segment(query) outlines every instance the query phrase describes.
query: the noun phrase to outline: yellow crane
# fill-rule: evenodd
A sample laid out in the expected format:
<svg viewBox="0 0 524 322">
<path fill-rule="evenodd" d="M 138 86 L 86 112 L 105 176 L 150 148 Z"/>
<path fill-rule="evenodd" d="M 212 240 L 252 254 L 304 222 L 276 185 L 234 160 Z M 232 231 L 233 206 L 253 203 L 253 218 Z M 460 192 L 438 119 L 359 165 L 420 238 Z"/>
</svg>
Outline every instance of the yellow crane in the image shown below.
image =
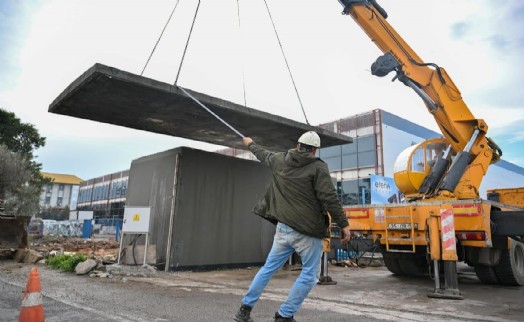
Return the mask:
<svg viewBox="0 0 524 322">
<path fill-rule="evenodd" d="M 415 91 L 437 123 L 444 137 L 427 140 L 408 148 L 400 154 L 394 165 L 394 180 L 400 191 L 404 193 L 407 204 L 349 206 L 344 209 L 349 218 L 351 230 L 374 241 L 381 246 L 385 264 L 392 273 L 404 275 L 418 275 L 433 274 L 435 278 L 435 289 L 427 296 L 442 298 L 461 299 L 456 270 L 456 261 L 463 261 L 474 267 L 478 277 L 483 282 L 510 285 L 524 285 L 524 211 L 522 204 L 524 189 L 514 189 L 510 203 L 493 200 L 484 200 L 479 197 L 479 188 L 490 164 L 498 161 L 502 154 L 501 149 L 487 136 L 488 126 L 484 120 L 475 118 L 463 100 L 460 92 L 444 68 L 432 63 L 425 63 L 402 38 L 388 22 L 386 11 L 374 0 L 339 0 L 343 7 L 343 14 L 351 16 L 383 53 L 371 66 L 371 74 L 381 77 L 394 73 L 394 78 Z M 442 283 L 439 276 L 443 273 L 444 279 Z"/>
</svg>

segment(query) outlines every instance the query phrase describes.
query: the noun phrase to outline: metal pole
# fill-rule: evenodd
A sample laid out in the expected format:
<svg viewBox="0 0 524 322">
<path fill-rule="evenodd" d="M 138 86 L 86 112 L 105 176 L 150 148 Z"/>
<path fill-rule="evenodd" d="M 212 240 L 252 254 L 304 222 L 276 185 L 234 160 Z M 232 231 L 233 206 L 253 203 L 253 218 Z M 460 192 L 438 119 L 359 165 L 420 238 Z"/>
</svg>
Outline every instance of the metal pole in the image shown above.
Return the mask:
<svg viewBox="0 0 524 322">
<path fill-rule="evenodd" d="M 183 88 L 179 86 L 176 86 L 180 89 L 189 97 L 193 100 L 208 112 L 225 125 L 242 138 L 246 137 L 245 136 L 228 123 L 221 118 L 207 107 L 197 99 L 194 97 Z"/>
<path fill-rule="evenodd" d="M 148 245 L 148 233 L 146 233 L 145 236 L 145 242 L 144 255 L 143 266 L 146 266 L 147 251 Z"/>
<path fill-rule="evenodd" d="M 121 255 L 122 249 L 122 245 L 125 234 L 123 231 L 120 239 L 120 243 L 118 257 L 117 264 L 120 264 Z"/>
</svg>

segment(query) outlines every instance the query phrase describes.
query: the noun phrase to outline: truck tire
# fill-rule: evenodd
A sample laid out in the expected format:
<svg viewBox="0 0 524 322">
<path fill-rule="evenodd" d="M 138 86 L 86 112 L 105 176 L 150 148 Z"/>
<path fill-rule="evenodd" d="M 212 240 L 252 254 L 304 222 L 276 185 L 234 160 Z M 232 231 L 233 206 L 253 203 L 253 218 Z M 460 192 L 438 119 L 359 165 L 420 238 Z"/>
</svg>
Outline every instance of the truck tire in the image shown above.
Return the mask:
<svg viewBox="0 0 524 322">
<path fill-rule="evenodd" d="M 511 239 L 509 239 L 509 249 L 503 251 L 501 257 L 500 261 L 498 265 L 494 267 L 496 274 L 500 284 L 514 286 L 520 286 L 524 285 L 524 243 Z"/>
<path fill-rule="evenodd" d="M 498 284 L 499 282 L 498 278 L 495 271 L 494 267 L 490 266 L 482 265 L 474 265 L 474 269 L 477 276 L 480 281 L 485 284 Z"/>
<path fill-rule="evenodd" d="M 382 253 L 383 257 L 384 263 L 387 269 L 394 274 L 399 275 L 404 275 L 404 273 L 401 268 L 400 269 L 398 255 L 385 252 Z"/>
<path fill-rule="evenodd" d="M 410 276 L 423 276 L 427 275 L 429 271 L 429 267 L 427 262 L 424 256 L 420 256 L 419 254 L 404 254 L 399 260 L 399 265 L 404 274 Z"/>
</svg>

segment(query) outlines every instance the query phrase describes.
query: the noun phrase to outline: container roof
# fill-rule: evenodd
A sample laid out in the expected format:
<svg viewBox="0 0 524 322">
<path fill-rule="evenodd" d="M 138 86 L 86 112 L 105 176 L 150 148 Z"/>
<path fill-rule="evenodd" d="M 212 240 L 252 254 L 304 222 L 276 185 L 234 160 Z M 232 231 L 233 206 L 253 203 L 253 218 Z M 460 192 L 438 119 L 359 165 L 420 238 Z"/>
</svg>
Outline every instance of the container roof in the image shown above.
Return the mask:
<svg viewBox="0 0 524 322">
<path fill-rule="evenodd" d="M 49 112 L 163 134 L 216 144 L 236 148 L 244 148 L 240 137 L 205 110 L 190 98 L 178 87 L 100 64 L 95 64 L 63 91 L 50 105 Z M 259 144 L 275 151 L 284 151 L 294 146 L 301 134 L 312 129 L 320 135 L 322 147 L 351 143 L 351 138 L 322 128 L 308 125 L 186 89 L 192 95 L 212 111 L 243 134 L 250 137 Z"/>
</svg>

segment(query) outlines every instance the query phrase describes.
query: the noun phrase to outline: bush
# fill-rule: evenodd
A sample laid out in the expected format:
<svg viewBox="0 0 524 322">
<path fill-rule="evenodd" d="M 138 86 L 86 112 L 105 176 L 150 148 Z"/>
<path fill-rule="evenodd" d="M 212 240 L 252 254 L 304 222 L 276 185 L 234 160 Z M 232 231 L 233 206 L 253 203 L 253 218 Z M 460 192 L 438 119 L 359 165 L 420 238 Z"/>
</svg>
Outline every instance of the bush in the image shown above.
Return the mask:
<svg viewBox="0 0 524 322">
<path fill-rule="evenodd" d="M 84 261 L 88 258 L 80 254 L 68 255 L 64 255 L 50 256 L 46 258 L 46 264 L 56 269 L 60 269 L 65 272 L 73 272 L 78 264 L 79 263 Z"/>
</svg>

